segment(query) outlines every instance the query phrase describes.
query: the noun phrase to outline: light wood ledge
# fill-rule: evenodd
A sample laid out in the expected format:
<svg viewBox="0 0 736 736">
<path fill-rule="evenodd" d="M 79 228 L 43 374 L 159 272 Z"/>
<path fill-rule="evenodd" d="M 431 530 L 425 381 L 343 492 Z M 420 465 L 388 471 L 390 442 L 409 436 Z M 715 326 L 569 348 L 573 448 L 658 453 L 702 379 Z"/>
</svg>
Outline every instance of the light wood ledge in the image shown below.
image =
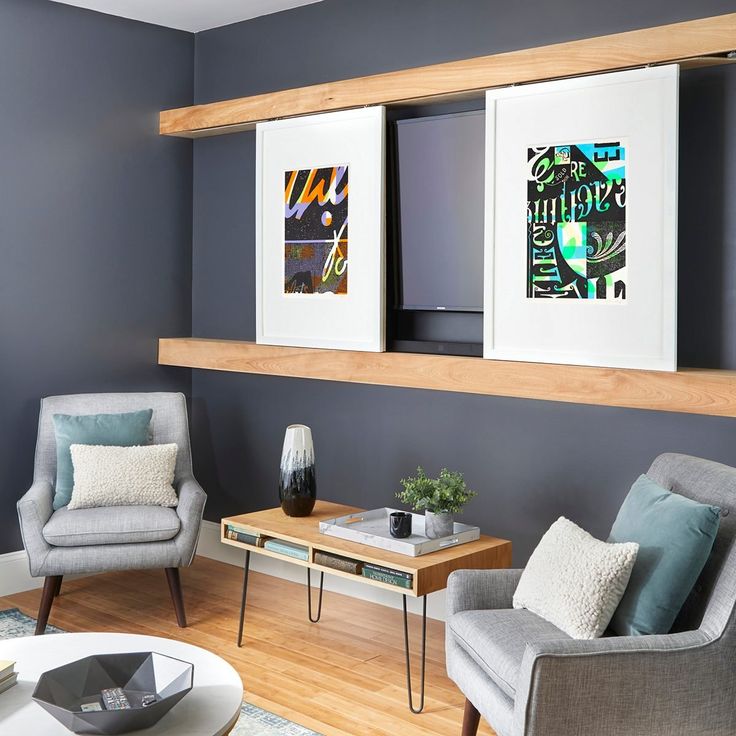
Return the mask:
<svg viewBox="0 0 736 736">
<path fill-rule="evenodd" d="M 563 43 L 437 64 L 200 105 L 162 111 L 160 117 L 160 134 L 193 138 L 253 129 L 256 123 L 270 119 L 346 109 L 360 106 L 458 99 L 475 95 L 487 88 L 617 70 L 646 65 L 676 62 L 686 64 L 728 63 L 728 59 L 705 59 L 701 58 L 723 56 L 736 48 L 736 12 L 723 15 Z"/>
<path fill-rule="evenodd" d="M 380 385 L 641 409 L 736 417 L 736 371 L 709 369 L 682 369 L 674 373 L 651 371 L 487 360 L 479 358 L 385 352 L 377 353 L 258 345 L 252 342 L 195 338 L 161 338 L 159 342 L 159 364 L 164 365 L 299 378 Z"/>
</svg>

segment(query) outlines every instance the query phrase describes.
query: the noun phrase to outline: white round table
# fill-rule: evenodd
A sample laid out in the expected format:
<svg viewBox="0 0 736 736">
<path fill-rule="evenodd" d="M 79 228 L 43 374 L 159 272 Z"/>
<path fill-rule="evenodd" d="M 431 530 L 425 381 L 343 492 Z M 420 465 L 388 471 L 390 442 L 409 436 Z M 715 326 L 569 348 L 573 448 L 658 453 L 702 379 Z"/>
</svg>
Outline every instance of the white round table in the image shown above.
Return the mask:
<svg viewBox="0 0 736 736">
<path fill-rule="evenodd" d="M 220 657 L 201 648 L 179 641 L 158 637 L 111 633 L 65 633 L 0 640 L 0 659 L 16 660 L 17 684 L 0 695 L 0 734 L 36 736 L 69 736 L 69 731 L 30 698 L 42 672 L 94 654 L 153 651 L 177 658 L 194 664 L 194 688 L 154 726 L 142 732 L 149 736 L 222 736 L 230 731 L 239 717 L 243 694 L 242 681 L 235 669 Z"/>
</svg>

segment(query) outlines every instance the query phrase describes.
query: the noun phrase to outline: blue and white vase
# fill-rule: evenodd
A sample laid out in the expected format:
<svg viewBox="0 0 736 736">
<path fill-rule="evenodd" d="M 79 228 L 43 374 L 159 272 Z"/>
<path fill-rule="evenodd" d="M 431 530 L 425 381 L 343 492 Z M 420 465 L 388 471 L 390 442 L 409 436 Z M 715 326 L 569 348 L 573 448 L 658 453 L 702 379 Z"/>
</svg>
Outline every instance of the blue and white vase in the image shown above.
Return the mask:
<svg viewBox="0 0 736 736">
<path fill-rule="evenodd" d="M 283 447 L 280 470 L 279 495 L 282 509 L 286 515 L 294 517 L 302 517 L 310 515 L 314 507 L 316 499 L 316 484 L 314 452 L 311 430 L 308 426 L 296 424 L 287 427 Z"/>
</svg>

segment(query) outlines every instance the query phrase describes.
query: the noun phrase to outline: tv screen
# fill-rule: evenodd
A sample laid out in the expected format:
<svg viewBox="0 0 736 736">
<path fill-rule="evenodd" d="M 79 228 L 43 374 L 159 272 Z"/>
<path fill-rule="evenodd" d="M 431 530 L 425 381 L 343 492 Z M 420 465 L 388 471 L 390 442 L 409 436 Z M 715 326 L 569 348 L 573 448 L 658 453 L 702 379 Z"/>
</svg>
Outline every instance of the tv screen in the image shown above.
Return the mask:
<svg viewBox="0 0 736 736">
<path fill-rule="evenodd" d="M 483 311 L 484 117 L 484 110 L 397 121 L 397 138 L 399 230 L 399 307 L 403 309 L 462 311 Z"/>
</svg>

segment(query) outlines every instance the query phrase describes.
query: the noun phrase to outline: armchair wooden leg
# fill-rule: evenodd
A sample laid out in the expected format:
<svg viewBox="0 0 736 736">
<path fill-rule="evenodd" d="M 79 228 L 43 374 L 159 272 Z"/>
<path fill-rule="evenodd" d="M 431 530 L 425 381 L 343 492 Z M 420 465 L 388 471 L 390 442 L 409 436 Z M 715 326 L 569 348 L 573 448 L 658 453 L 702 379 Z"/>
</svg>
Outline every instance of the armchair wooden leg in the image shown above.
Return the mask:
<svg viewBox="0 0 736 736">
<path fill-rule="evenodd" d="M 183 628 L 187 626 L 183 599 L 179 572 L 179 568 L 165 568 L 167 580 L 170 592 L 176 615 L 178 625 Z"/>
<path fill-rule="evenodd" d="M 466 699 L 465 704 L 462 731 L 462 736 L 476 736 L 478 730 L 480 718 L 480 713 L 470 701 Z"/>
<path fill-rule="evenodd" d="M 58 580 L 57 581 L 55 590 L 54 597 L 58 597 L 60 595 L 62 583 L 62 576 L 58 576 Z"/>
<path fill-rule="evenodd" d="M 45 578 L 37 620 L 35 635 L 40 635 L 44 634 L 55 595 L 61 584 L 62 576 L 48 576 Z"/>
</svg>

